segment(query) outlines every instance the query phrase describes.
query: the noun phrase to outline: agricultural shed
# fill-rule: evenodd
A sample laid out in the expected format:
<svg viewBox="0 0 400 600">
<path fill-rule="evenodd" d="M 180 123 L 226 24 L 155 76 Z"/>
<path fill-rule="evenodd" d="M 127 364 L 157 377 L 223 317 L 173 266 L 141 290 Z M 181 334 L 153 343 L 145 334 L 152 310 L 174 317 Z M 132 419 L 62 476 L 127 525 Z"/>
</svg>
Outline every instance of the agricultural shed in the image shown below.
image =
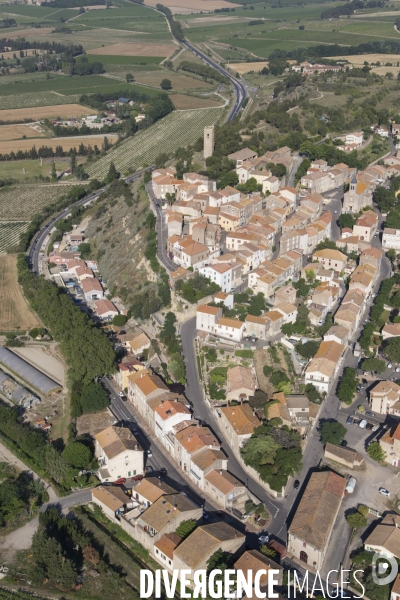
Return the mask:
<svg viewBox="0 0 400 600">
<path fill-rule="evenodd" d="M 25 381 L 42 394 L 45 395 L 62 388 L 59 384 L 21 358 L 10 351 L 6 348 L 0 346 L 0 363 L 9 370 Z"/>
</svg>

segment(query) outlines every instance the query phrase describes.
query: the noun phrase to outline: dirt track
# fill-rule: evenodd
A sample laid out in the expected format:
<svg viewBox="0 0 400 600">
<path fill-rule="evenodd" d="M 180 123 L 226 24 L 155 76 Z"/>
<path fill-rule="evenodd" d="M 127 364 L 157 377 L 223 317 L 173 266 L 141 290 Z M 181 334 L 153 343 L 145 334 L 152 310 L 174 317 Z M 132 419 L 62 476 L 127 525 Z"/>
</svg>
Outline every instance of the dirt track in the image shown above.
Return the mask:
<svg viewBox="0 0 400 600">
<path fill-rule="evenodd" d="M 17 280 L 16 255 L 0 255 L 0 331 L 10 331 L 18 329 L 25 330 L 42 325 L 34 312 L 29 307 L 22 294 L 20 286 Z"/>
</svg>

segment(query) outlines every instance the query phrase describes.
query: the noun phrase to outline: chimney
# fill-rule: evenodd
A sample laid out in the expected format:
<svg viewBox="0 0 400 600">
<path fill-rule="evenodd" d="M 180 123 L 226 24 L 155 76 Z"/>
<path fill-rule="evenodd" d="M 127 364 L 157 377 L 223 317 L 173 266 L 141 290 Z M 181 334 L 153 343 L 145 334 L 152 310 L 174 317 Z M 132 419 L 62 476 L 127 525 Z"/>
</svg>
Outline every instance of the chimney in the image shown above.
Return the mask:
<svg viewBox="0 0 400 600">
<path fill-rule="evenodd" d="M 174 509 L 176 512 L 177 508 L 177 503 L 175 503 L 174 505 Z"/>
</svg>

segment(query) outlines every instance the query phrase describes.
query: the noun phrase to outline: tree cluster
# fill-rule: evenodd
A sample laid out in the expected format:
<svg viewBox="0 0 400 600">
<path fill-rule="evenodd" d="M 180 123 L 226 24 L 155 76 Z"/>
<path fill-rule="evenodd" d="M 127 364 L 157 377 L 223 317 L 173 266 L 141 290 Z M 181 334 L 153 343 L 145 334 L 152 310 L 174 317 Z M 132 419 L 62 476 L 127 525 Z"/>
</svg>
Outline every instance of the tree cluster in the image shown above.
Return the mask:
<svg viewBox="0 0 400 600">
<path fill-rule="evenodd" d="M 188 302 L 193 304 L 205 297 L 220 291 L 220 286 L 214 282 L 196 272 L 195 275 L 186 281 L 178 280 L 175 287 L 177 292 Z"/>
<path fill-rule="evenodd" d="M 289 476 L 292 476 L 300 470 L 302 456 L 300 444 L 301 437 L 299 433 L 286 426 L 279 428 L 270 423 L 266 423 L 255 429 L 251 437 L 240 450 L 241 454 L 246 465 L 253 467 L 260 475 L 261 479 L 269 484 L 273 490 L 280 491 L 286 484 Z"/>
<path fill-rule="evenodd" d="M 350 367 L 346 367 L 340 380 L 337 390 L 337 395 L 341 402 L 343 402 L 349 406 L 352 402 L 358 386 L 359 382 L 357 378 L 357 369 Z"/>
<path fill-rule="evenodd" d="M 324 446 L 328 443 L 338 445 L 344 438 L 348 430 L 339 422 L 334 420 L 329 421 L 324 421 L 320 428 L 320 434 L 321 442 Z"/>
<path fill-rule="evenodd" d="M 203 78 L 206 81 L 216 81 L 222 83 L 226 83 L 229 81 L 227 77 L 221 74 L 216 70 L 214 68 L 202 63 L 198 63 L 185 60 L 180 63 L 179 68 L 181 70 L 192 73 Z"/>
<path fill-rule="evenodd" d="M 40 480 L 36 479 L 27 472 L 23 472 L 17 475 L 13 468 L 9 467 L 6 463 L 0 463 L 0 528 L 5 526 L 10 523 L 17 523 L 20 515 L 30 515 L 38 509 L 44 502 L 48 501 L 49 496 Z"/>
<path fill-rule="evenodd" d="M 183 354 L 180 341 L 176 333 L 176 329 L 175 325 L 176 321 L 176 317 L 173 312 L 168 312 L 165 317 L 164 325 L 159 335 L 160 341 L 165 345 L 167 355 L 170 359 L 168 369 L 175 381 L 185 384 L 186 381 L 185 376 L 185 365 L 183 359 Z"/>
</svg>

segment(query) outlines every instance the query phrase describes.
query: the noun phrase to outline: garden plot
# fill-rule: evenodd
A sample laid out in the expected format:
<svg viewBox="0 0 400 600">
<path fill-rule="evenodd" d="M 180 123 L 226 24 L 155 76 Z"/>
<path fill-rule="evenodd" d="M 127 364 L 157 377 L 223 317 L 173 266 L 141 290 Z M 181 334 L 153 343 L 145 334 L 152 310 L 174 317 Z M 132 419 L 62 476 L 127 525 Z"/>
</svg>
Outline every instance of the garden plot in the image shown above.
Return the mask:
<svg viewBox="0 0 400 600">
<path fill-rule="evenodd" d="M 7 331 L 19 329 L 24 330 L 42 325 L 36 315 L 29 307 L 22 293 L 17 277 L 16 255 L 0 255 L 0 331 Z M 1 238 L 1 228 L 0 230 L 0 240 Z"/>
<path fill-rule="evenodd" d="M 7 252 L 7 250 L 18 243 L 21 234 L 26 231 L 29 223 L 28 221 L 0 221 L 0 254 Z"/>
<path fill-rule="evenodd" d="M 0 220 L 7 221 L 13 220 L 24 221 L 30 220 L 33 215 L 40 212 L 43 207 L 56 201 L 60 196 L 68 193 L 73 186 L 60 184 L 36 185 L 25 185 L 21 184 L 4 188 L 0 192 Z"/>
<path fill-rule="evenodd" d="M 165 149 L 170 153 L 174 152 L 177 148 L 186 146 L 197 140 L 203 133 L 204 127 L 216 123 L 224 114 L 224 108 L 211 108 L 207 109 L 199 109 L 175 111 L 149 128 L 140 132 L 127 140 L 111 151 L 104 157 L 86 167 L 86 172 L 93 178 L 103 179 L 108 171 L 111 162 L 114 162 L 117 169 L 122 174 L 132 172 L 142 166 L 152 164 L 157 156 Z"/>
</svg>

